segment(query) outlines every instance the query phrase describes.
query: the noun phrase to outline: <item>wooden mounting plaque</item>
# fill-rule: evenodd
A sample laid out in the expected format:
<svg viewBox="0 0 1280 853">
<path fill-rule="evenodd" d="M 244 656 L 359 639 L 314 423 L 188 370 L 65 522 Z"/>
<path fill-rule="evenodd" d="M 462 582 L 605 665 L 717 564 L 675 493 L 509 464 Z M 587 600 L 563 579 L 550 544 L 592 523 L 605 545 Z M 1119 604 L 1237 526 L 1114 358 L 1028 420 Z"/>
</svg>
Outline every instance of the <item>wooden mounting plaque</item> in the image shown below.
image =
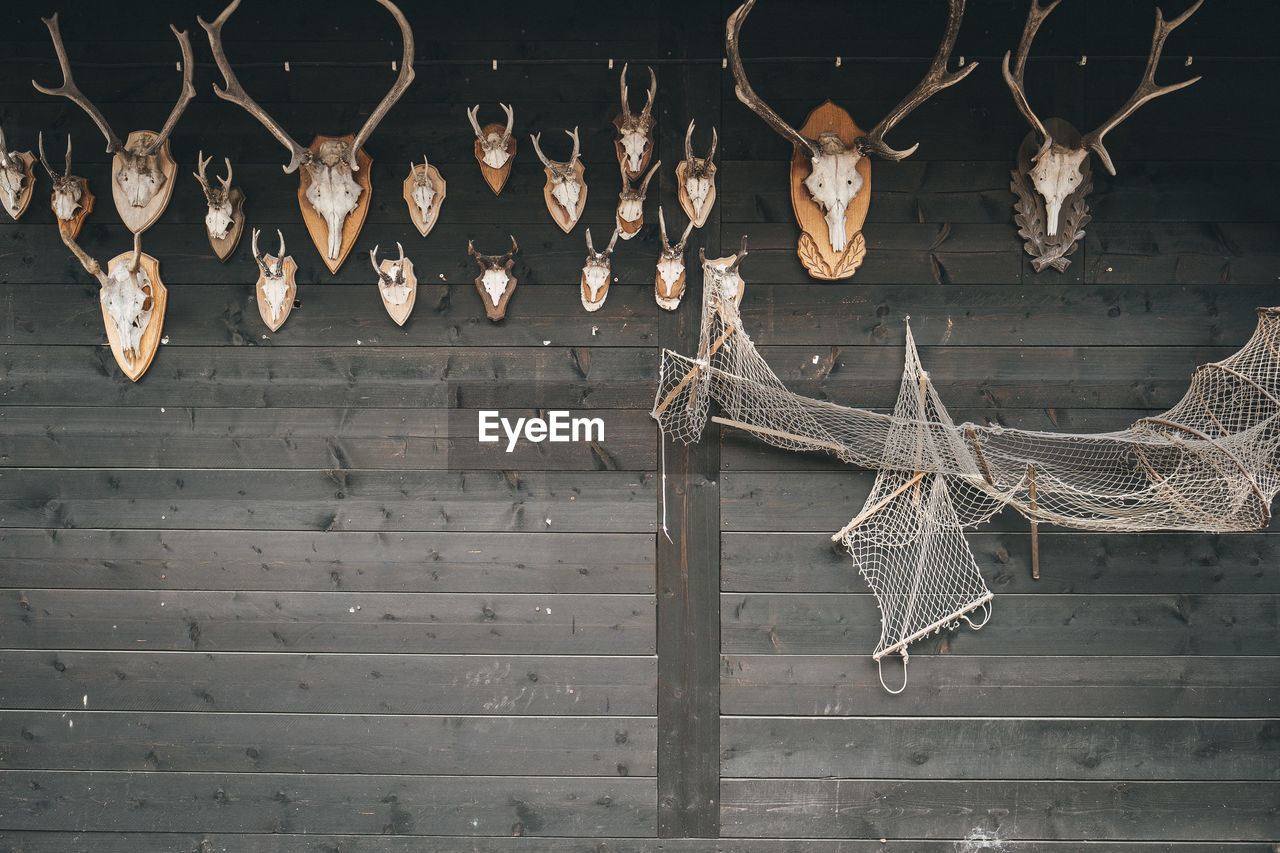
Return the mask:
<svg viewBox="0 0 1280 853">
<path fill-rule="evenodd" d="M 1087 156 L 1080 163 L 1081 180 L 1076 190 L 1064 198 L 1055 235 L 1047 234 L 1047 205 L 1042 195 L 1035 189 L 1030 173 L 1034 165 L 1033 159 L 1040 149 L 1040 135 L 1034 129 L 1025 136 L 1017 153 L 1017 166 L 1011 173 L 1011 189 L 1016 196 L 1014 221 L 1024 242 L 1024 250 L 1031 256 L 1033 269 L 1038 273 L 1048 266 L 1064 273 L 1071 262 L 1068 256 L 1075 252 L 1084 233 L 1084 226 L 1091 222 L 1087 197 L 1092 189 L 1091 157 Z M 1080 132 L 1067 121 L 1056 117 L 1045 120 L 1044 124 L 1053 139 L 1069 147 L 1079 146 Z"/>
<path fill-rule="evenodd" d="M 556 201 L 552 193 L 553 181 L 553 174 L 550 168 L 544 166 L 544 172 L 547 178 L 544 188 L 544 196 L 547 207 L 554 221 L 565 233 L 569 233 L 573 230 L 585 207 L 588 187 L 585 183 L 585 166 L 579 161 L 574 167 L 577 179 L 581 186 L 576 208 L 572 215 Z"/>
<path fill-rule="evenodd" d="M 446 195 L 446 182 L 434 165 L 415 165 L 403 183 L 403 195 L 409 210 L 411 220 L 422 236 L 426 237 L 436 223 Z M 422 218 L 419 207 L 413 198 L 416 177 L 422 175 L 424 168 L 435 193 L 429 215 L 426 219 Z"/>
<path fill-rule="evenodd" d="M 404 303 L 397 305 L 391 303 L 384 292 L 380 282 L 376 285 L 384 306 L 391 317 L 397 324 L 403 326 L 412 312 L 416 299 L 416 291 L 418 284 L 412 261 L 406 258 L 403 263 L 405 282 L 409 290 L 408 296 Z M 401 262 L 394 259 L 387 259 L 380 262 L 379 267 L 384 273 L 389 273 L 394 265 Z"/>
<path fill-rule="evenodd" d="M 255 286 L 257 306 L 264 324 L 273 332 L 277 331 L 285 322 L 293 309 L 297 296 L 296 273 L 298 267 L 292 256 L 286 256 L 281 266 L 286 283 L 286 294 L 278 321 L 272 323 L 270 303 L 265 293 L 266 276 L 261 271 Z M 271 255 L 264 255 L 264 261 L 270 266 L 274 265 L 277 259 Z"/>
<path fill-rule="evenodd" d="M 4 206 L 9 215 L 16 221 L 24 214 L 33 196 L 35 182 L 34 163 L 36 159 L 31 151 L 25 152 L 12 152 L 13 156 L 17 158 L 23 164 L 25 171 L 25 177 L 22 189 L 18 196 L 16 205 L 11 208 L 6 204 Z"/>
<path fill-rule="evenodd" d="M 610 268 L 609 273 L 600 289 L 598 298 L 593 301 L 591 297 L 591 289 L 588 284 L 585 269 L 580 276 L 580 299 L 584 309 L 588 312 L 598 311 L 604 304 L 608 296 L 612 275 Z"/>
<path fill-rule="evenodd" d="M 59 229 L 69 235 L 72 240 L 77 239 L 85 221 L 94 208 L 96 197 L 89 191 L 87 179 L 72 175 L 72 179 L 79 184 L 81 191 L 80 206 L 75 212 L 70 220 L 57 220 Z M 51 194 L 51 208 L 54 203 L 57 194 Z"/>
<path fill-rule="evenodd" d="M 676 171 L 678 190 L 677 194 L 679 203 L 689 219 L 694 222 L 694 227 L 699 229 L 703 227 L 715 202 L 717 193 L 714 175 L 712 173 L 709 191 L 700 212 L 696 210 L 692 199 L 687 192 L 686 187 L 690 166 L 689 160 L 682 160 L 677 164 Z"/>
<path fill-rule="evenodd" d="M 644 220 L 643 213 L 635 220 L 630 222 L 621 218 L 619 211 L 615 211 L 615 219 L 618 227 L 620 240 L 629 240 L 639 232 L 643 225 Z M 618 206 L 620 210 L 621 202 Z"/>
<path fill-rule="evenodd" d="M 624 121 L 623 115 L 619 113 L 612 121 L 619 135 L 614 140 L 616 154 L 621 168 L 625 171 L 629 180 L 634 181 L 640 179 L 649 166 L 651 161 L 655 145 L 654 140 L 655 136 L 656 120 L 651 122 L 647 134 L 648 143 L 641 155 L 640 169 L 634 171 L 629 168 L 626 152 L 621 140 Z"/>
<path fill-rule="evenodd" d="M 794 145 L 790 174 L 791 195 L 795 216 L 802 231 L 797 248 L 798 256 L 812 277 L 827 280 L 837 280 L 851 277 L 864 259 L 866 248 L 861 230 L 868 212 L 870 197 L 870 160 L 863 156 L 855 166 L 864 183 L 846 209 L 846 249 L 839 254 L 831 248 L 826 221 L 821 208 L 813 199 L 803 182 L 811 172 L 811 153 Z M 816 139 L 824 132 L 834 131 L 847 146 L 852 146 L 858 137 L 865 135 L 845 110 L 828 101 L 812 111 L 799 132 L 810 139 Z"/>
<path fill-rule="evenodd" d="M 131 204 L 115 178 L 125 163 L 123 153 L 117 152 L 112 161 L 111 180 L 113 199 L 122 221 L 131 232 L 136 234 L 146 232 L 163 214 L 172 196 L 176 181 L 177 165 L 170 153 L 170 141 L 166 139 L 155 154 L 157 166 L 165 177 L 165 182 L 145 207 L 135 207 Z M 147 130 L 138 130 L 129 134 L 124 147 L 129 150 L 144 146 L 158 134 Z"/>
<path fill-rule="evenodd" d="M 298 193 L 299 203 L 305 224 L 322 260 L 332 273 L 336 273 L 346 259 L 358 236 L 370 208 L 372 193 L 371 168 L 372 160 L 362 149 L 357 156 L 358 169 L 354 174 L 354 179 L 363 188 L 355 208 L 344 221 L 338 259 L 328 258 L 328 227 L 323 217 L 311 205 L 305 194 L 311 184 L 311 177 L 307 167 L 300 167 L 299 172 L 301 178 Z M 317 136 L 308 148 L 317 157 L 322 143 L 333 140 L 341 141 L 350 145 L 354 143 L 354 133 L 340 137 Z"/>
<path fill-rule="evenodd" d="M 225 263 L 232 255 L 237 247 L 243 233 L 246 219 L 243 209 L 246 197 L 239 187 L 235 187 L 230 190 L 229 199 L 232 205 L 232 223 L 225 238 L 217 239 L 205 228 L 211 247 L 220 261 Z"/>
<path fill-rule="evenodd" d="M 504 187 L 510 175 L 517 150 L 515 134 L 509 138 L 508 151 L 508 159 L 501 169 L 494 169 L 484 162 L 484 150 L 479 137 L 474 140 L 475 156 L 480 165 L 483 178 L 495 195 L 499 195 Z M 491 133 L 503 134 L 506 129 L 506 124 L 492 123 L 483 127 L 482 131 L 486 137 Z"/>
<path fill-rule="evenodd" d="M 726 267 L 734 262 L 736 255 L 732 255 L 713 259 L 708 259 L 704 261 L 704 283 L 709 277 L 706 272 L 707 267 L 721 266 Z M 735 306 L 740 307 L 745 291 L 745 282 L 741 275 L 735 271 L 733 275 L 737 278 L 736 291 L 733 299 Z"/>
<path fill-rule="evenodd" d="M 488 319 L 496 323 L 504 319 L 509 301 L 513 294 L 518 282 L 512 271 L 513 264 L 509 263 L 506 268 L 507 284 L 497 304 L 493 303 L 483 283 L 484 272 L 474 280 Z"/>
<path fill-rule="evenodd" d="M 106 333 L 114 357 L 122 372 L 132 381 L 136 381 L 145 373 L 155 356 L 161 337 L 165 310 L 167 302 L 167 291 L 160 279 L 158 260 L 144 252 L 140 254 L 140 266 L 146 273 L 151 285 L 152 311 L 148 324 L 140 339 L 138 359 L 130 367 L 124 358 L 122 345 L 113 322 L 105 306 L 101 306 Z M 107 262 L 108 274 L 120 264 L 127 264 L 133 259 L 133 252 L 129 251 L 114 257 Z"/>
<path fill-rule="evenodd" d="M 665 296 L 662 277 L 660 272 L 655 272 L 655 300 L 660 307 L 669 311 L 675 311 L 679 306 L 685 290 L 687 269 L 685 267 L 670 289 L 672 296 Z"/>
</svg>

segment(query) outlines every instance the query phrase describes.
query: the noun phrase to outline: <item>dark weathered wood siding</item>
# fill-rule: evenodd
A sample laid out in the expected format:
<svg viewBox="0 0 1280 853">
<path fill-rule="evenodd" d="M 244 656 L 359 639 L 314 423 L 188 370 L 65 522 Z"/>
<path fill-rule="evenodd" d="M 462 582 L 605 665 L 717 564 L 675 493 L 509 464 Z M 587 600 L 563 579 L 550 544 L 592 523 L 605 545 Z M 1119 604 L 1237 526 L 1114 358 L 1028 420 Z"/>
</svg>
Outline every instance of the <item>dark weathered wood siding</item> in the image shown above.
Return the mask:
<svg viewBox="0 0 1280 853">
<path fill-rule="evenodd" d="M 374 204 L 355 250 L 337 275 L 328 275 L 304 231 L 282 148 L 246 113 L 211 96 L 218 78 L 194 15 L 216 16 L 221 3 L 156 8 L 64 3 L 60 22 L 81 84 L 120 132 L 163 122 L 178 90 L 169 20 L 193 32 L 199 93 L 172 137 L 179 182 L 167 214 L 143 238 L 170 289 L 164 344 L 141 382 L 124 379 L 106 347 L 95 285 L 56 238 L 43 171 L 28 215 L 0 230 L 0 851 L 491 851 L 495 853 L 836 853 L 1004 850 L 1269 851 L 1280 834 L 1280 550 L 1271 531 L 1225 536 L 1041 532 L 1043 579 L 1031 581 L 1026 524 L 1004 515 L 969 540 L 996 598 L 992 622 L 914 647 L 907 692 L 886 695 L 869 658 L 879 632 L 874 600 L 828 537 L 858 510 L 873 475 L 711 430 L 702 445 L 666 448 L 669 541 L 659 534 L 660 446 L 649 417 L 660 345 L 690 352 L 697 338 L 698 280 L 674 316 L 652 302 L 658 200 L 680 224 L 673 174 L 688 119 L 720 130 L 719 206 L 688 250 L 719 254 L 748 233 L 746 324 L 779 375 L 800 392 L 862 406 L 891 406 L 901 370 L 902 316 L 909 313 L 924 362 L 955 417 L 1042 429 L 1107 431 L 1174 403 L 1196 365 L 1233 351 L 1253 330 L 1253 307 L 1280 303 L 1275 15 L 1248 4 L 1212 0 L 1171 39 L 1160 81 L 1200 72 L 1200 84 L 1149 105 L 1107 138 L 1119 176 L 1095 168 L 1094 218 L 1067 274 L 1032 272 L 1014 228 L 1007 172 L 1026 129 L 999 76 L 999 59 L 1020 34 L 1024 2 L 972 0 L 956 53 L 983 67 L 902 122 L 890 141 L 921 148 L 909 161 L 873 164 L 867 262 L 850 282 L 818 284 L 800 269 L 785 179 L 789 146 L 737 101 L 720 60 L 728 2 L 574 6 L 404 4 L 418 39 L 418 81 L 372 137 Z M 828 96 L 870 126 L 919 79 L 942 23 L 943 2 L 762 3 L 748 22 L 743 49 L 757 90 L 794 124 Z M 401 47 L 388 15 L 373 3 L 275 5 L 246 0 L 225 33 L 243 84 L 298 138 L 354 131 L 391 82 Z M 1150 38 L 1151 4 L 1069 0 L 1044 27 L 1026 78 L 1037 109 L 1087 127 L 1107 116 L 1136 83 Z M 11 149 L 75 137 L 75 167 L 99 197 L 80 243 L 101 260 L 126 249 L 98 133 L 79 109 L 31 90 L 27 79 L 58 83 L 41 9 L 13 8 L 0 42 L 0 115 Z M 617 247 L 607 306 L 588 316 L 577 301 L 583 225 L 608 233 L 619 187 L 611 131 L 624 59 L 640 99 L 646 60 L 657 65 L 660 177 L 650 191 L 643 234 Z M 233 160 L 252 226 L 284 230 L 299 267 L 299 307 L 275 334 L 257 316 L 247 235 L 230 263 L 218 264 L 203 235 L 204 198 L 191 172 L 197 149 Z M 605 441 L 496 450 L 474 441 L 476 410 L 522 415 L 561 407 L 605 418 Z M 579 124 L 590 190 L 583 224 L 567 237 L 549 220 L 528 132 L 542 130 L 551 154 Z M 496 199 L 479 177 L 463 107 L 479 102 L 488 118 L 512 101 L 521 148 L 509 186 Z M 397 328 L 378 301 L 365 253 L 403 241 L 421 279 L 414 316 Z M 517 237 L 519 286 L 503 324 L 484 320 L 465 241 L 495 252 Z M 449 183 L 440 223 L 424 241 L 407 221 L 399 184 L 425 151 Z"/>
</svg>

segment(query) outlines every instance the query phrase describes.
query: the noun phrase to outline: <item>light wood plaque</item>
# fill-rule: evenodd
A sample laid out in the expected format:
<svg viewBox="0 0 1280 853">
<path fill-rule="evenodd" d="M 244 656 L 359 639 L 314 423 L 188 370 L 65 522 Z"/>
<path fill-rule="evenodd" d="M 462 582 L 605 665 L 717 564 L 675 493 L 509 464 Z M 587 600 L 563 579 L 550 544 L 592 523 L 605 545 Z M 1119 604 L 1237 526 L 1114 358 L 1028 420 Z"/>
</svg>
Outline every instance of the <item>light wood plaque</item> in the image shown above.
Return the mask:
<svg viewBox="0 0 1280 853">
<path fill-rule="evenodd" d="M 215 255 L 224 263 L 231 257 L 237 247 L 243 233 L 246 219 L 243 209 L 246 197 L 240 188 L 236 187 L 230 190 L 229 197 L 232 207 L 232 223 L 225 238 L 219 239 L 210 234 L 206 225 L 205 231 Z"/>
<path fill-rule="evenodd" d="M 811 174 L 811 152 L 794 145 L 790 174 L 791 195 L 795 217 L 802 231 L 796 253 L 812 277 L 827 280 L 845 279 L 853 275 L 865 257 L 865 240 L 861 232 L 868 211 L 870 198 L 870 160 L 862 156 L 855 168 L 862 178 L 862 186 L 847 207 L 845 224 L 846 250 L 839 254 L 831 248 L 826 220 L 821 209 L 802 182 Z M 856 139 L 865 135 L 845 110 L 827 101 L 812 112 L 798 132 L 810 139 L 816 139 L 824 132 L 834 131 L 846 145 L 852 147 Z"/>
<path fill-rule="evenodd" d="M 35 182 L 34 163 L 36 159 L 31 151 L 26 152 L 12 152 L 13 156 L 17 158 L 23 165 L 25 170 L 25 177 L 22 190 L 18 196 L 16 205 L 11 208 L 6 204 L 5 209 L 16 222 L 25 213 L 33 195 Z"/>
<path fill-rule="evenodd" d="M 395 306 L 391 303 L 384 292 L 380 282 L 376 285 L 384 306 L 391 317 L 397 324 L 403 326 L 412 312 L 416 299 L 416 291 L 418 284 L 412 261 L 406 258 L 402 263 L 404 273 L 405 283 L 409 290 L 408 296 L 404 303 Z M 384 273 L 389 273 L 394 265 L 401 262 L 394 259 L 387 259 L 380 262 L 379 267 Z"/>
<path fill-rule="evenodd" d="M 301 178 L 298 193 L 299 202 L 304 221 L 322 260 L 332 273 L 336 273 L 347 257 L 357 238 L 369 211 L 372 194 L 371 167 L 372 160 L 362 149 L 357 156 L 358 170 L 352 175 L 362 189 L 355 208 L 344 220 L 338 259 L 328 258 L 328 226 L 324 219 L 312 206 L 306 195 L 312 181 L 308 170 L 305 166 L 298 169 Z M 317 136 L 308 148 L 317 157 L 322 143 L 333 140 L 345 142 L 348 146 L 354 143 L 355 134 L 339 137 Z"/>
<path fill-rule="evenodd" d="M 717 194 L 714 173 L 711 177 L 710 186 L 707 197 L 703 204 L 700 215 L 696 210 L 692 199 L 686 191 L 686 183 L 689 171 L 689 161 L 683 160 L 677 164 L 676 171 L 678 190 L 677 194 L 679 203 L 689 219 L 694 222 L 694 226 L 699 229 L 703 227 L 714 205 Z"/>
<path fill-rule="evenodd" d="M 162 216 L 172 196 L 176 181 L 177 165 L 170 153 L 170 141 L 166 139 L 155 154 L 157 166 L 165 178 L 164 184 L 144 207 L 133 207 L 115 177 L 126 162 L 123 154 L 119 152 L 113 157 L 111 171 L 111 183 L 114 202 L 123 223 L 134 234 L 145 232 Z M 159 134 L 146 130 L 138 130 L 129 134 L 124 147 L 130 150 L 144 145 Z"/>
<path fill-rule="evenodd" d="M 553 174 L 550 168 L 544 166 L 544 172 L 547 178 L 544 188 L 544 196 L 547 207 L 554 221 L 565 233 L 569 233 L 573 230 L 585 207 L 588 189 L 584 179 L 585 171 L 584 165 L 580 161 L 573 166 L 581 188 L 575 210 L 572 216 L 556 201 L 552 193 L 553 181 Z"/>
<path fill-rule="evenodd" d="M 618 134 L 614 141 L 615 149 L 620 166 L 626 173 L 629 180 L 635 181 L 641 178 L 650 165 L 655 145 L 654 140 L 655 136 L 656 120 L 650 124 L 646 137 L 648 141 L 641 156 L 640 168 L 634 171 L 629 168 L 626 152 L 621 139 L 624 122 L 623 114 L 619 113 L 612 121 Z"/>
<path fill-rule="evenodd" d="M 510 137 L 507 149 L 508 153 L 508 158 L 501 169 L 494 169 L 484 162 L 484 150 L 480 139 L 474 139 L 475 156 L 480 165 L 483 178 L 495 195 L 499 195 L 507 182 L 511 172 L 516 153 L 516 139 L 514 134 Z M 482 132 L 487 137 L 491 133 L 504 134 L 506 129 L 506 124 L 492 123 L 483 127 Z"/>
<path fill-rule="evenodd" d="M 429 215 L 426 219 L 422 218 L 419 207 L 413 198 L 416 177 L 423 173 L 424 165 L 415 165 L 403 183 L 403 196 L 408 207 L 411 220 L 422 236 L 426 237 L 437 222 L 446 194 L 446 182 L 434 165 L 425 166 L 427 175 L 435 193 Z"/>
<path fill-rule="evenodd" d="M 285 322 L 293 309 L 297 294 L 296 276 L 297 264 L 291 256 L 286 256 L 283 261 L 282 270 L 286 283 L 286 293 L 279 320 L 273 323 L 270 318 L 271 310 L 269 301 L 265 294 L 266 276 L 261 270 L 255 288 L 257 306 L 264 324 L 273 332 L 277 331 Z M 271 255 L 264 255 L 264 260 L 268 266 L 273 266 L 278 258 Z"/>
<path fill-rule="evenodd" d="M 130 367 L 124 358 L 122 345 L 114 324 L 105 307 L 101 306 L 106 333 L 115 359 L 122 372 L 132 381 L 136 381 L 146 372 L 156 353 L 161 338 L 164 315 L 167 302 L 167 291 L 160 279 L 158 260 L 145 253 L 140 253 L 140 266 L 147 274 L 151 286 L 152 310 L 147 326 L 140 339 L 137 360 Z M 119 265 L 130 263 L 134 253 L 130 251 L 116 256 L 109 260 L 107 265 L 108 275 Z"/>
</svg>

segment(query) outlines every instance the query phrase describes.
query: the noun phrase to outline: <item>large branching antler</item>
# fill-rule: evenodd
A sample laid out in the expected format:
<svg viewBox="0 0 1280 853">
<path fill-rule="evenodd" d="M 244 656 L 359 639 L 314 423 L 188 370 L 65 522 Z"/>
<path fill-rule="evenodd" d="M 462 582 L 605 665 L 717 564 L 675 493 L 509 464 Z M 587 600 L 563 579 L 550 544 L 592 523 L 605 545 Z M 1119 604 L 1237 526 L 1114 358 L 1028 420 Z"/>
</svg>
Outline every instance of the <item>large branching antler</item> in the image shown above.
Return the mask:
<svg viewBox="0 0 1280 853">
<path fill-rule="evenodd" d="M 169 137 L 175 128 L 180 117 L 190 102 L 197 95 L 193 84 L 194 64 L 193 51 L 187 31 L 180 31 L 171 23 L 171 30 L 179 40 L 182 57 L 183 79 L 182 89 L 178 100 L 169 117 L 159 133 L 141 152 L 144 157 L 155 154 Z"/>
<path fill-rule="evenodd" d="M 397 80 L 372 113 L 356 136 L 348 157 L 349 166 L 354 171 L 358 171 L 357 155 L 368 138 L 387 113 L 403 95 L 415 77 L 414 64 L 414 36 L 406 18 L 397 6 L 389 0 L 376 0 L 379 4 L 385 7 L 393 16 L 401 31 L 403 46 L 403 55 Z"/>
<path fill-rule="evenodd" d="M 1055 0 L 1042 8 L 1037 0 L 1032 0 L 1031 5 L 1014 60 L 1012 71 L 1010 67 L 1010 52 L 1006 51 L 1002 65 L 1002 74 L 1020 112 L 1043 141 L 1048 139 L 1049 135 L 1042 121 L 1033 110 L 1026 95 L 1024 79 L 1025 67 L 1031 45 L 1042 23 L 1062 0 Z"/>
<path fill-rule="evenodd" d="M 1192 6 L 1173 20 L 1166 22 L 1160 8 L 1156 7 L 1156 19 L 1151 48 L 1145 70 L 1137 88 L 1127 101 L 1109 118 L 1096 129 L 1081 136 L 1081 147 L 1093 149 L 1111 175 L 1116 174 L 1111 158 L 1102 141 L 1104 135 L 1123 121 L 1145 103 L 1157 97 L 1185 88 L 1201 79 L 1197 76 L 1178 83 L 1160 86 L 1155 83 L 1154 78 L 1165 40 L 1173 31 L 1190 17 L 1202 4 L 1204 0 L 1197 0 Z"/>
<path fill-rule="evenodd" d="M 978 63 L 974 62 L 954 72 L 947 71 L 948 62 L 958 36 L 964 12 L 965 0 L 949 0 L 949 16 L 943 39 L 927 73 L 918 85 L 886 116 L 865 136 L 858 139 L 855 144 L 864 155 L 873 153 L 890 160 L 900 160 L 912 154 L 918 148 L 918 142 L 907 149 L 897 150 L 886 145 L 883 141 L 884 134 L 932 96 L 962 80 L 978 67 Z"/>
<path fill-rule="evenodd" d="M 735 80 L 735 94 L 742 103 L 755 112 L 777 132 L 797 145 L 811 152 L 811 156 L 816 158 L 822 152 L 817 141 L 804 136 L 788 124 L 754 92 L 748 81 L 740 56 L 739 47 L 739 40 L 742 24 L 757 0 L 748 0 L 730 15 L 726 23 L 726 48 L 728 61 Z"/>
<path fill-rule="evenodd" d="M 221 99 L 239 105 L 255 118 L 280 142 L 290 151 L 291 159 L 283 168 L 286 174 L 292 173 L 311 158 L 310 151 L 295 140 L 255 101 L 245 92 L 232 69 L 224 51 L 221 34 L 222 27 L 233 12 L 238 8 L 240 0 L 233 0 L 211 24 L 198 16 L 197 21 L 207 33 L 215 61 L 224 78 L 224 87 L 213 86 L 214 94 Z"/>
<path fill-rule="evenodd" d="M 68 56 L 60 34 L 58 13 L 48 18 L 42 18 L 50 32 L 64 79 L 62 85 L 55 89 L 42 86 L 33 79 L 32 84 L 35 89 L 43 94 L 66 97 L 86 112 L 104 135 L 107 141 L 106 153 L 113 154 L 123 149 L 123 144 L 100 111 L 81 91 L 75 84 Z"/>
</svg>

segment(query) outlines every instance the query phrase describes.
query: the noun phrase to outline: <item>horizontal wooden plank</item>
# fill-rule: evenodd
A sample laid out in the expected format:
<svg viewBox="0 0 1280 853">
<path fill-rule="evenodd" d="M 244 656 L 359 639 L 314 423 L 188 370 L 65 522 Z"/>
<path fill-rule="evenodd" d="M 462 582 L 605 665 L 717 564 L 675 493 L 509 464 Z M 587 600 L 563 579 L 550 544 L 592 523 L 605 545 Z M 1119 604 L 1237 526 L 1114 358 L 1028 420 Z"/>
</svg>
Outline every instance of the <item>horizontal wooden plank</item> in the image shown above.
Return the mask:
<svg viewBox="0 0 1280 853">
<path fill-rule="evenodd" d="M 286 832 L 421 835 L 521 835 L 532 832 L 568 836 L 652 836 L 656 830 L 655 785 L 653 778 L 593 778 L 410 776 L 297 774 L 224 774 L 153 772 L 5 771 L 0 780 L 8 804 L 0 831 L 77 828 L 83 831 Z"/>
<path fill-rule="evenodd" d="M 343 850 L 349 853 L 477 853 L 600 853 L 602 846 L 613 853 L 956 853 L 956 844 L 987 844 L 987 849 L 1016 853 L 1076 853 L 1080 842 L 1044 840 L 1024 841 L 1001 839 L 979 828 L 954 841 L 854 839 L 740 839 L 672 838 L 650 839 L 612 838 L 591 839 L 522 837 L 432 836 L 372 836 L 317 834 L 129 833 L 7 832 L 5 837 L 26 853 L 167 853 L 174 851 L 198 851 L 202 842 L 217 850 L 234 850 L 246 853 L 311 853 L 318 848 Z M 1161 842 L 1089 841 L 1089 849 L 1095 853 L 1274 853 L 1272 844 L 1265 842 Z"/>
<path fill-rule="evenodd" d="M 913 643 L 911 655 L 937 653 L 991 655 L 1275 655 L 1280 653 L 1280 612 L 1275 595 L 1010 595 L 996 596 L 990 623 L 980 632 L 963 627 Z M 831 594 L 726 593 L 722 595 L 722 649 L 727 654 L 870 654 L 875 650 L 882 625 L 872 594 Z"/>
<path fill-rule="evenodd" d="M 1225 839 L 1257 842 L 1278 837 L 1280 823 L 1274 807 L 1280 788 L 1276 783 L 1051 782 L 988 782 L 724 779 L 722 783 L 722 833 L 724 837 L 788 835 L 799 837 L 900 838 L 964 838 L 976 830 L 997 834 L 999 838 L 1069 838 L 1084 843 L 1093 838 L 1184 841 Z"/>
<path fill-rule="evenodd" d="M 1245 720 L 969 719 L 822 719 L 723 717 L 721 723 L 721 775 L 736 778 L 806 778 L 1108 781 L 1280 781 L 1280 728 L 1275 721 Z"/>
<path fill-rule="evenodd" d="M 0 353 L 0 391 L 8 405 L 143 405 L 159 407 L 302 407 L 321 404 L 325 407 L 495 408 L 504 406 L 547 408 L 652 408 L 659 353 L 649 348 L 498 347 L 455 350 L 448 347 L 311 348 L 215 347 L 161 347 L 148 371 L 138 383 L 129 382 L 120 371 L 105 341 L 99 346 L 12 346 Z"/>
<path fill-rule="evenodd" d="M 1024 534 L 972 532 L 965 535 L 988 587 L 997 593 L 1076 594 L 1212 594 L 1280 594 L 1280 576 L 1269 568 L 1280 562 L 1280 537 L 1255 534 L 1105 534 L 1056 531 L 1039 533 L 1040 580 L 1031 579 L 1031 538 Z M 869 589 L 846 553 L 833 550 L 827 537 L 802 533 L 728 533 L 721 536 L 721 587 L 728 592 L 864 592 Z"/>
<path fill-rule="evenodd" d="M 276 334 L 269 331 L 260 316 L 249 274 L 242 283 L 178 285 L 166 309 L 167 347 L 236 345 L 269 347 L 408 346 L 447 344 L 451 347 L 544 346 L 648 346 L 656 340 L 657 319 L 653 285 L 612 285 L 606 304 L 589 318 L 580 315 L 580 286 L 542 284 L 515 292 L 511 304 L 511 322 L 492 323 L 485 318 L 474 283 L 469 278 L 457 284 L 420 280 L 413 314 L 403 327 L 391 322 L 370 284 L 343 285 L 303 280 L 288 321 Z M 106 339 L 96 284 L 87 279 L 77 284 L 34 284 L 0 283 L 0 333 L 7 344 L 100 344 Z"/>
<path fill-rule="evenodd" d="M 259 470 L 248 476 L 243 471 L 210 469 L 0 469 L 0 527 L 53 527 L 161 529 L 373 530 L 378 531 L 640 532 L 655 530 L 655 483 L 650 473 L 598 471 L 586 476 L 580 472 L 449 472 L 350 470 L 338 468 L 325 471 Z"/>
<path fill-rule="evenodd" d="M 656 467 L 657 427 L 646 410 L 594 410 L 588 415 L 561 410 L 563 441 L 531 442 L 519 436 L 514 443 L 497 418 L 505 418 L 514 430 L 518 419 L 549 419 L 547 410 L 504 408 L 492 411 L 490 434 L 499 436 L 497 445 L 478 441 L 481 410 L 445 409 L 191 408 L 116 408 L 108 416 L 101 407 L 14 407 L 0 410 L 0 467 L 241 468 L 303 469 L 323 467 L 432 470 L 613 470 L 648 471 Z M 573 421 L 583 418 L 600 423 L 583 425 L 573 442 Z"/>
<path fill-rule="evenodd" d="M 206 651 L 308 651 L 313 652 L 517 654 L 535 649 L 541 654 L 652 654 L 654 650 L 654 598 L 646 595 L 528 595 L 444 593 L 331 593 L 73 590 L 30 589 L 4 592 L 0 598 L 9 615 L 0 626 L 0 648 L 201 650 Z"/>
<path fill-rule="evenodd" d="M 537 717 L 363 716 L 257 714 L 15 711 L 0 717 L 0 735 L 8 744 L 4 761 L 7 770 L 81 770 L 311 774 L 315 773 L 484 776 L 621 776 L 651 777 L 656 775 L 656 725 L 653 718 L 621 717 Z"/>
<path fill-rule="evenodd" d="M 0 529 L 0 588 L 51 587 L 105 589 L 247 589 L 328 592 L 424 592 L 653 593 L 654 535 L 650 533 L 452 533 L 448 534 L 290 531 Z"/>
<path fill-rule="evenodd" d="M 655 713 L 656 661 L 653 657 L 512 655 L 351 654 L 348 648 L 337 654 L 278 652 L 265 653 L 173 652 L 131 648 L 127 651 L 7 650 L 0 657 L 0 706 L 10 709 L 83 710 L 87 696 L 93 697 L 93 707 L 126 711 L 202 711 L 236 713 L 589 715 L 650 716 Z"/>
<path fill-rule="evenodd" d="M 816 655 L 725 655 L 721 680 L 722 712 L 728 714 L 824 716 L 867 715 L 931 717 L 942 716 L 1003 717 L 1007 715 L 1094 717 L 1270 717 L 1276 714 L 1275 684 L 1280 676 L 1280 657 L 1147 656 L 1078 655 L 1068 656 L 968 656 L 913 654 L 908 670 L 908 688 L 898 696 L 887 693 L 879 682 L 876 664 L 866 654 Z M 894 687 L 903 670 L 895 660 L 885 664 L 885 679 Z"/>
</svg>

